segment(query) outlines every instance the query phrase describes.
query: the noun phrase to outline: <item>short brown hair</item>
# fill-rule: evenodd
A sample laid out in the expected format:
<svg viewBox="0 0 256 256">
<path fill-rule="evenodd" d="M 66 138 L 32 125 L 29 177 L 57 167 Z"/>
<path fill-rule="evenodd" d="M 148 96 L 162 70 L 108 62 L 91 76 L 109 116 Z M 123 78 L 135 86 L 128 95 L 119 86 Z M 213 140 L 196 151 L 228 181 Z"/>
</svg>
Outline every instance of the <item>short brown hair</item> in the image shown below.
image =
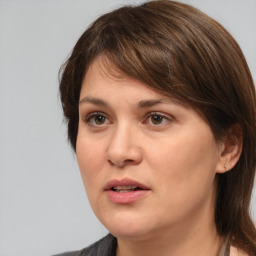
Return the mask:
<svg viewBox="0 0 256 256">
<path fill-rule="evenodd" d="M 122 73 L 143 82 L 153 89 L 176 98 L 199 110 L 207 120 L 217 141 L 221 139 L 232 124 L 239 123 L 243 131 L 243 151 L 237 164 L 230 172 L 219 175 L 215 215 L 215 221 L 217 229 L 220 235 L 231 235 L 234 244 L 242 249 L 250 255 L 256 255 L 256 231 L 249 214 L 249 208 L 255 173 L 256 163 L 255 151 L 256 141 L 256 102 L 255 89 L 252 77 L 241 49 L 231 35 L 217 22 L 191 6 L 173 1 L 150 1 L 138 6 L 125 6 L 104 15 L 97 19 L 82 35 L 75 46 L 71 55 L 62 68 L 60 79 L 60 93 L 63 110 L 68 126 L 68 137 L 73 148 L 75 151 L 78 128 L 78 104 L 82 80 L 89 66 L 96 57 L 103 55 Z"/>
</svg>

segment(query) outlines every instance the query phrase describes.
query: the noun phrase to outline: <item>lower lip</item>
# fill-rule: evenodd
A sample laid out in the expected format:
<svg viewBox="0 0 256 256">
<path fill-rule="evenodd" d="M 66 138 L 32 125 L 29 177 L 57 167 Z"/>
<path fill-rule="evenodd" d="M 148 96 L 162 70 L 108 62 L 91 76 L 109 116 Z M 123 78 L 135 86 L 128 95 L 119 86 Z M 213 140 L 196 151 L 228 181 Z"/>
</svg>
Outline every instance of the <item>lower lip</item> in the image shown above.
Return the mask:
<svg viewBox="0 0 256 256">
<path fill-rule="evenodd" d="M 119 204 L 127 204 L 132 203 L 144 197 L 148 194 L 150 190 L 140 190 L 128 192 L 122 192 L 124 193 L 116 192 L 111 190 L 107 190 L 109 191 L 106 191 L 109 198 L 112 202 Z"/>
</svg>

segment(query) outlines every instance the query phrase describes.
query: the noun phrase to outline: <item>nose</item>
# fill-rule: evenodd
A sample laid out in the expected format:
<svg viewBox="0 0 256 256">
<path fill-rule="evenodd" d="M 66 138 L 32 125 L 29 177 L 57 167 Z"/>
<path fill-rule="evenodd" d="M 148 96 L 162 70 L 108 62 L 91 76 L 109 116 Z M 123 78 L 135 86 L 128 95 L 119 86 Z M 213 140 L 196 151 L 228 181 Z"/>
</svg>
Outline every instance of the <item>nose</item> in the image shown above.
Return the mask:
<svg viewBox="0 0 256 256">
<path fill-rule="evenodd" d="M 119 127 L 114 130 L 112 136 L 110 140 L 111 140 L 107 149 L 107 159 L 110 164 L 120 168 L 122 168 L 127 165 L 134 165 L 139 164 L 142 160 L 142 150 L 138 142 L 138 137 L 135 130 L 132 131 L 130 127 Z"/>
</svg>

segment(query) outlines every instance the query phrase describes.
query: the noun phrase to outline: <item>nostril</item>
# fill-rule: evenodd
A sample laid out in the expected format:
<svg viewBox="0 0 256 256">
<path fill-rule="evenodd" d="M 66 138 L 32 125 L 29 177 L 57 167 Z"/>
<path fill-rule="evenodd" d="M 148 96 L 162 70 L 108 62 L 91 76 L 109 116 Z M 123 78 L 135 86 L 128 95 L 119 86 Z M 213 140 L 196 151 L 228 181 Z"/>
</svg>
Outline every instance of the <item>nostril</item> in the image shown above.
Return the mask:
<svg viewBox="0 0 256 256">
<path fill-rule="evenodd" d="M 109 158 L 108 162 L 109 162 L 111 166 L 116 166 L 120 168 L 121 168 L 125 165 L 125 161 L 120 162 L 122 161 L 118 161 L 110 160 Z"/>
<path fill-rule="evenodd" d="M 129 159 L 122 161 L 116 161 L 109 159 L 108 162 L 109 162 L 111 166 L 116 166 L 120 168 L 124 167 L 126 165 L 133 164 L 134 160 L 130 159 Z"/>
</svg>

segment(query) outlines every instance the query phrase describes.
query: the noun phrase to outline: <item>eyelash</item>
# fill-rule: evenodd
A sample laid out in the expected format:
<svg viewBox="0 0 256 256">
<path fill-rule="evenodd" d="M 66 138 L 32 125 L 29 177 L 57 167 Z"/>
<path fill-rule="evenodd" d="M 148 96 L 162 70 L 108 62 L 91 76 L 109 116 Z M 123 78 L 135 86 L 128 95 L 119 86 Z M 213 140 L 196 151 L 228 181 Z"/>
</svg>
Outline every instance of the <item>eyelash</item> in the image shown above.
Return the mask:
<svg viewBox="0 0 256 256">
<path fill-rule="evenodd" d="M 170 117 L 160 113 L 156 112 L 151 112 L 146 115 L 145 120 L 143 123 L 145 122 L 146 123 L 153 126 L 159 126 L 163 125 L 167 122 L 172 120 L 173 118 Z M 96 127 L 101 127 L 105 125 L 106 123 L 105 121 L 102 125 L 98 124 L 95 124 L 95 119 L 93 124 L 93 118 L 98 117 L 96 116 L 101 116 L 110 122 L 110 120 L 105 113 L 101 112 L 92 112 L 94 113 L 90 113 L 87 117 L 86 115 L 85 122 L 87 124 Z M 153 124 L 150 120 L 151 116 L 152 117 L 156 116 L 154 117 L 160 117 L 161 120 L 165 120 L 166 121 L 159 123 L 161 124 Z"/>
<path fill-rule="evenodd" d="M 102 126 L 100 125 L 96 125 L 92 123 L 92 119 L 98 116 L 101 116 L 108 120 L 110 119 L 106 116 L 107 115 L 101 112 L 93 112 L 86 116 L 85 121 L 86 124 L 94 126 Z"/>
<path fill-rule="evenodd" d="M 149 123 L 150 121 L 151 125 L 155 126 L 159 126 L 163 125 L 167 122 L 172 120 L 173 119 L 163 114 L 156 112 L 149 112 L 151 113 L 147 114 L 146 118 L 146 122 Z M 158 117 L 159 119 L 159 116 L 161 120 L 160 121 L 166 120 L 165 121 L 160 123 L 161 124 L 153 124 L 151 119 L 149 119 L 153 117 Z"/>
</svg>

